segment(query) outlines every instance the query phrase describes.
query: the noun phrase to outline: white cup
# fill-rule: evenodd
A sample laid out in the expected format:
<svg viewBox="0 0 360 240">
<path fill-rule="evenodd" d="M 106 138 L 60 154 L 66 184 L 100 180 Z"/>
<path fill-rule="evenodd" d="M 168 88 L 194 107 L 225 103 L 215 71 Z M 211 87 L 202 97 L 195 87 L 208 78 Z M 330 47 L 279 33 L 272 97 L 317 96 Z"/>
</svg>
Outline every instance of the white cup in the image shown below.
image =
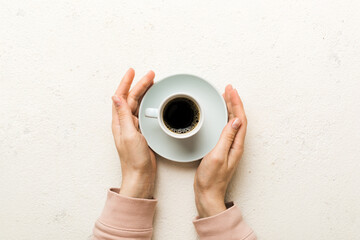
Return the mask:
<svg viewBox="0 0 360 240">
<path fill-rule="evenodd" d="M 170 136 L 175 138 L 182 139 L 188 138 L 196 134 L 201 128 L 204 120 L 204 116 L 200 105 L 196 99 L 188 94 L 184 93 L 176 93 L 171 95 L 164 99 L 158 108 L 146 108 L 145 111 L 145 116 L 151 118 L 157 118 L 160 126 L 163 131 Z M 184 133 L 176 133 L 172 131 L 165 125 L 163 117 L 163 112 L 165 107 L 169 101 L 170 101 L 177 98 L 186 98 L 190 100 L 196 105 L 199 110 L 199 120 L 197 124 L 191 131 Z"/>
</svg>

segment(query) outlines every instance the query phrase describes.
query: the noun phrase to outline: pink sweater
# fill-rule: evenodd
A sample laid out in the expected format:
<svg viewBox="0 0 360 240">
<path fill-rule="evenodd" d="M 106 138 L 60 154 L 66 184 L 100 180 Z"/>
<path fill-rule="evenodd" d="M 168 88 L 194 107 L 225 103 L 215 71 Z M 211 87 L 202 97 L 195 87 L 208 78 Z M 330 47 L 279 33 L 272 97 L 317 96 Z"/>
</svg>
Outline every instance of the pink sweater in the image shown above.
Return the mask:
<svg viewBox="0 0 360 240">
<path fill-rule="evenodd" d="M 118 194 L 119 189 L 113 188 L 108 191 L 106 203 L 100 218 L 96 222 L 93 230 L 94 240 L 150 240 L 152 235 L 152 230 L 153 218 L 157 201 L 154 199 L 142 199 L 126 197 Z M 214 216 L 199 219 L 197 218 L 192 221 L 201 240 L 256 240 L 256 236 L 250 227 L 245 223 L 239 210 L 235 205 L 231 204 L 228 209 Z"/>
</svg>

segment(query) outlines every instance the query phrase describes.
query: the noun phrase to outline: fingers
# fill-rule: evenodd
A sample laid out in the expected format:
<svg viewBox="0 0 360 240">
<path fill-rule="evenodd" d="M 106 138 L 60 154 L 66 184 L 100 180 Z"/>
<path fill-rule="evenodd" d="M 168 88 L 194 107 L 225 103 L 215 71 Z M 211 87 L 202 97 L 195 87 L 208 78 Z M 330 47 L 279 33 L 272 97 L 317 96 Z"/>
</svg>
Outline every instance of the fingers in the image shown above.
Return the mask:
<svg viewBox="0 0 360 240">
<path fill-rule="evenodd" d="M 233 88 L 231 84 L 230 84 L 226 86 L 224 96 L 226 102 L 228 113 L 229 120 L 233 118 L 234 116 L 232 109 L 231 100 L 231 93 L 233 90 Z"/>
<path fill-rule="evenodd" d="M 120 125 L 117 111 L 114 102 L 112 105 L 112 126 L 118 126 Z"/>
<path fill-rule="evenodd" d="M 131 67 L 126 73 L 120 83 L 115 93 L 115 95 L 119 97 L 120 96 L 124 97 L 126 99 L 130 88 L 133 80 L 134 78 L 135 73 L 133 69 Z"/>
<path fill-rule="evenodd" d="M 215 148 L 216 153 L 222 156 L 227 156 L 228 166 L 234 168 L 237 164 L 241 158 L 243 151 L 247 125 L 247 121 L 242 101 L 241 100 L 236 89 L 233 89 L 231 85 L 228 85 L 225 90 L 223 96 L 226 100 L 226 102 L 229 114 L 229 122 L 225 127 Z"/>
<path fill-rule="evenodd" d="M 239 132 L 242 139 L 244 141 L 246 133 L 247 123 L 247 119 L 245 113 L 244 107 L 239 95 L 238 94 L 236 90 L 235 93 L 232 94 L 232 105 L 234 106 L 235 114 L 236 116 L 240 118 L 241 122 L 241 127 Z"/>
<path fill-rule="evenodd" d="M 149 71 L 134 87 L 129 94 L 127 100 L 133 114 L 136 114 L 138 108 L 139 102 L 139 101 L 150 87 L 152 86 L 155 75 L 156 74 L 152 71 Z"/>
<path fill-rule="evenodd" d="M 231 101 L 232 111 L 234 115 L 235 116 L 239 117 L 243 119 L 245 118 L 245 113 L 244 109 L 243 104 L 238 93 L 236 89 L 230 92 L 229 97 L 229 99 L 230 103 Z"/>
<path fill-rule="evenodd" d="M 131 91 L 129 95 L 133 100 L 138 101 L 145 93 L 148 89 L 153 83 L 153 80 L 155 76 L 155 74 L 153 71 L 149 71 L 135 86 Z"/>
<path fill-rule="evenodd" d="M 240 119 L 238 118 L 237 118 L 230 120 L 228 123 L 224 128 L 222 132 L 219 140 L 214 150 L 223 156 L 227 156 L 229 152 L 240 126 Z"/>
<path fill-rule="evenodd" d="M 134 125 L 133 116 L 131 112 L 131 110 L 126 101 L 122 96 L 119 97 L 115 95 L 112 98 L 118 118 L 118 123 L 120 127 L 121 133 L 125 134 L 130 133 L 134 131 L 137 131 Z"/>
<path fill-rule="evenodd" d="M 234 141 L 231 147 L 229 154 L 229 163 L 232 165 L 237 165 L 237 162 L 240 161 L 242 154 L 244 150 L 244 145 L 246 133 L 247 125 L 247 120 L 244 109 L 243 104 L 236 90 L 235 91 L 231 93 L 231 103 L 236 117 L 240 119 L 240 127 L 238 132 L 235 137 Z"/>
<path fill-rule="evenodd" d="M 235 89 L 231 94 L 231 103 L 235 117 L 239 118 L 240 120 L 241 126 L 238 134 L 240 135 L 234 140 L 238 140 L 238 142 L 235 142 L 234 146 L 232 147 L 236 148 L 237 147 L 242 148 L 243 146 L 244 141 L 246 133 L 247 124 L 247 120 L 244 109 L 243 104 L 237 91 Z"/>
</svg>

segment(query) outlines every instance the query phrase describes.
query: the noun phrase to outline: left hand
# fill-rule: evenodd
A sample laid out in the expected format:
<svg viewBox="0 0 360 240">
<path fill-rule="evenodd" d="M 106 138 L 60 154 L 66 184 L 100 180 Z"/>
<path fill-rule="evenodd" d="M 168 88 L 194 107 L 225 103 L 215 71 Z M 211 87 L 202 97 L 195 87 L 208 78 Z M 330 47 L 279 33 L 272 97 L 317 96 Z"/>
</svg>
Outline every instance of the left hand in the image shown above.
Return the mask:
<svg viewBox="0 0 360 240">
<path fill-rule="evenodd" d="M 152 198 L 153 194 L 156 174 L 156 160 L 154 152 L 148 146 L 147 142 L 144 137 L 140 132 L 139 128 L 138 119 L 139 104 L 146 91 L 152 86 L 155 73 L 150 71 L 136 84 L 130 92 L 129 91 L 135 74 L 134 70 L 130 68 L 125 75 L 122 80 L 112 99 L 113 100 L 112 113 L 112 131 L 116 147 L 120 158 L 122 175 L 122 182 L 119 194 L 136 198 Z"/>
</svg>

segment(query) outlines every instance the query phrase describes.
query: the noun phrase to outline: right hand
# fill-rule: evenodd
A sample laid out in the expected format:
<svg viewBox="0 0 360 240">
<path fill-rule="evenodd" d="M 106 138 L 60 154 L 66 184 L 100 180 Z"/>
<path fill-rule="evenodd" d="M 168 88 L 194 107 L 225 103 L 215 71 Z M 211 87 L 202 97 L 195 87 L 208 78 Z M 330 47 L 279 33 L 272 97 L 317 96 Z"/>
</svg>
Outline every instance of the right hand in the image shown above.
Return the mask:
<svg viewBox="0 0 360 240">
<path fill-rule="evenodd" d="M 226 210 L 225 202 L 224 201 L 227 188 L 241 158 L 244 150 L 244 143 L 247 125 L 247 121 L 242 102 L 236 90 L 230 85 L 228 85 L 223 96 L 226 102 L 229 118 L 228 124 L 224 128 L 217 144 L 212 151 L 203 158 L 196 172 L 194 183 L 195 200 L 200 219 L 201 218 L 212 216 Z"/>
</svg>

